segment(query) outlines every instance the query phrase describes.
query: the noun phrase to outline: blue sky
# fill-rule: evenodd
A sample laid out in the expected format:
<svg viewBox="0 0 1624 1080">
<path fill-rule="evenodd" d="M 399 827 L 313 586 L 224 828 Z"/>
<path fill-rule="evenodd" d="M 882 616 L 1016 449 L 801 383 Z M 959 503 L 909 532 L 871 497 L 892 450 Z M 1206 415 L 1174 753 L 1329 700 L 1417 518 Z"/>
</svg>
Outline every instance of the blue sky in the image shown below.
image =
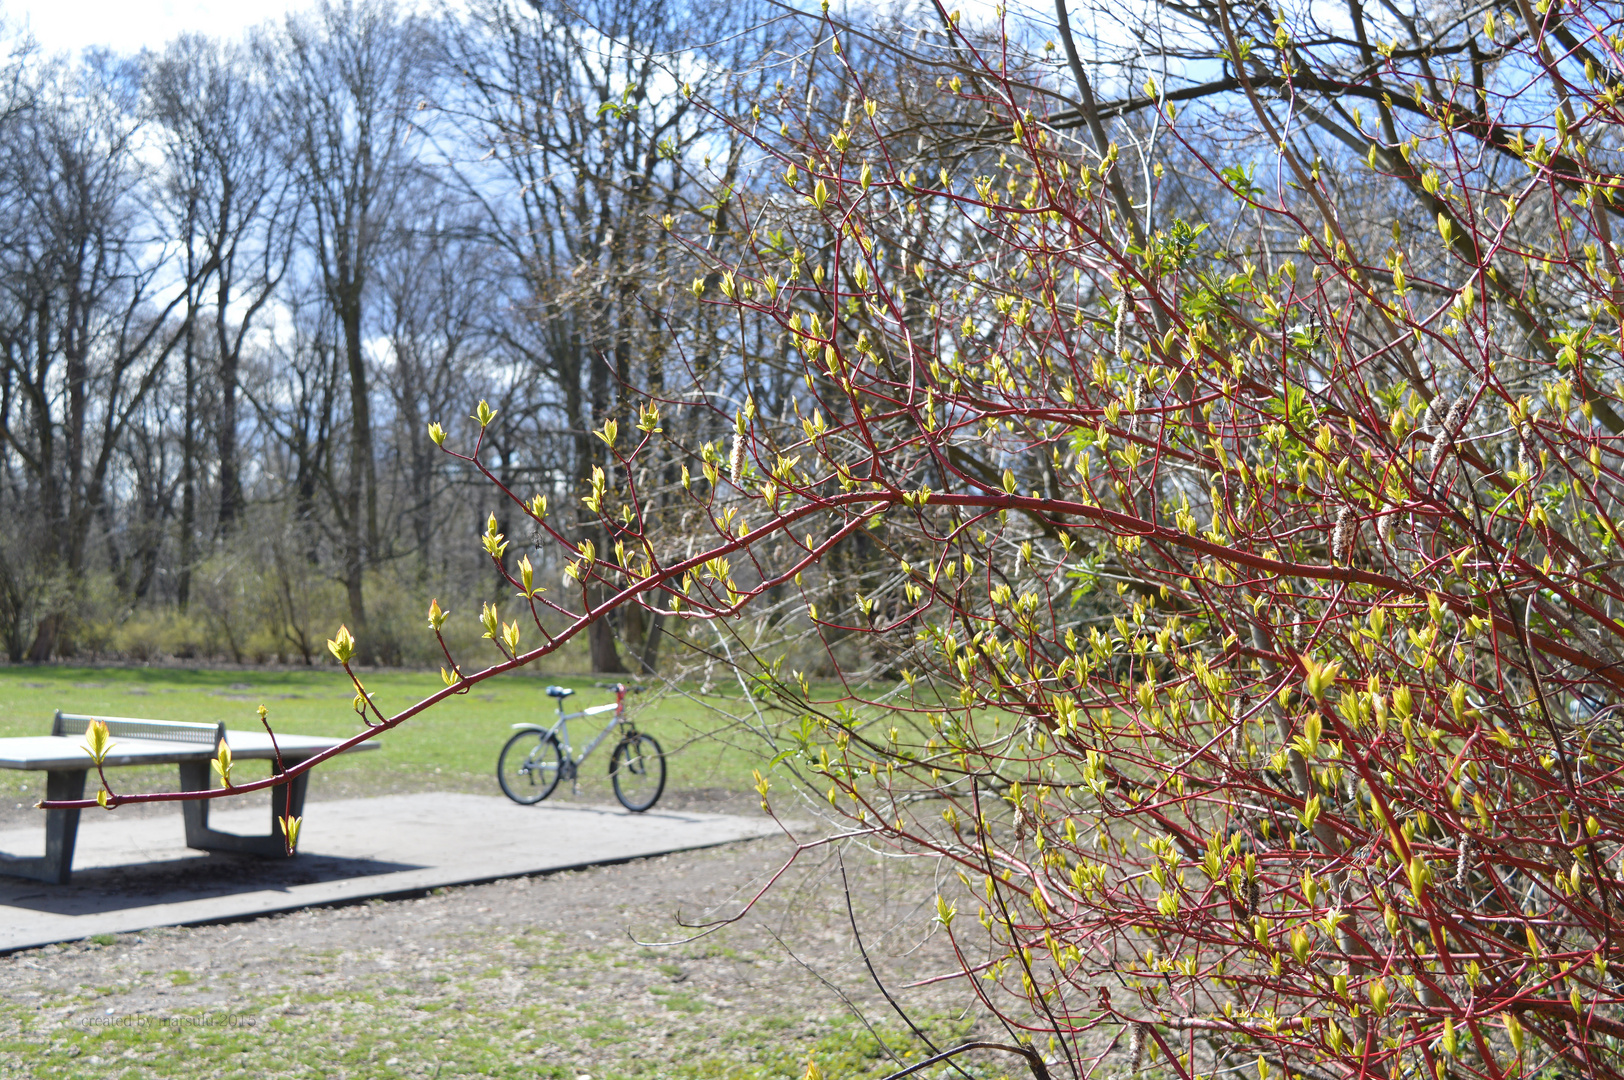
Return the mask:
<svg viewBox="0 0 1624 1080">
<path fill-rule="evenodd" d="M 38 42 L 48 51 L 74 51 L 93 46 L 108 47 L 121 52 L 134 52 L 144 48 L 158 48 L 181 32 L 199 32 L 219 37 L 233 37 L 251 26 L 309 6 L 313 0 L 0 0 L 0 16 L 14 26 L 28 25 Z M 995 0 L 956 0 L 948 6 L 963 9 L 970 18 L 981 12 L 991 18 Z M 1052 8 L 1036 0 L 1015 0 L 1011 10 L 1027 8 L 1045 26 L 1052 17 Z M 1093 25 L 1082 17 L 1089 5 L 1073 1 L 1073 18 L 1080 33 Z M 401 7 L 431 10 L 447 1 L 419 3 L 404 0 Z"/>
<path fill-rule="evenodd" d="M 220 36 L 234 36 L 249 26 L 305 6 L 304 0 L 0 0 L 0 11 L 10 23 L 29 25 L 40 44 L 50 51 L 65 50 L 73 51 L 90 46 L 107 46 L 122 52 L 160 46 L 180 32 L 195 31 Z"/>
</svg>

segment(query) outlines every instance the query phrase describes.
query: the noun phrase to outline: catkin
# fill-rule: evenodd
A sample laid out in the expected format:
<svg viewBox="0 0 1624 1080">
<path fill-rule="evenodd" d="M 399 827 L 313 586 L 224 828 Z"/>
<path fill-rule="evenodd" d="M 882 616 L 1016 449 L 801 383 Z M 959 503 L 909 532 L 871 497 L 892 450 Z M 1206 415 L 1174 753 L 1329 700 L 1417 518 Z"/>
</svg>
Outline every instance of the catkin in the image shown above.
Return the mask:
<svg viewBox="0 0 1624 1080">
<path fill-rule="evenodd" d="M 1435 467 L 1453 447 L 1468 419 L 1470 400 L 1468 396 L 1462 394 L 1450 407 L 1433 441 L 1431 449 L 1430 464 Z"/>
<path fill-rule="evenodd" d="M 735 434 L 732 444 L 729 462 L 729 472 L 731 483 L 736 487 L 740 487 L 743 468 L 744 450 L 743 438 Z"/>
<path fill-rule="evenodd" d="M 1435 436 L 1440 432 L 1446 412 L 1446 408 L 1443 397 L 1439 395 L 1434 397 L 1423 412 L 1421 428 L 1422 432 Z"/>
<path fill-rule="evenodd" d="M 1474 853 L 1474 845 L 1471 837 L 1463 834 L 1458 841 L 1458 849 L 1454 879 L 1454 884 L 1458 887 L 1465 887 L 1470 871 Z"/>
<path fill-rule="evenodd" d="M 1355 530 L 1354 512 L 1351 506 L 1344 505 L 1338 512 L 1330 538 L 1332 557 L 1334 561 L 1345 561 L 1350 553 Z"/>
<path fill-rule="evenodd" d="M 1446 434 L 1452 440 L 1460 435 L 1470 417 L 1471 407 L 1471 399 L 1469 394 L 1462 394 L 1454 403 L 1445 419 Z"/>
<path fill-rule="evenodd" d="M 1248 920 L 1255 920 L 1259 914 L 1261 902 L 1261 891 L 1259 882 L 1256 878 L 1252 878 L 1247 881 L 1246 892 L 1246 915 Z"/>
<path fill-rule="evenodd" d="M 1136 1076 L 1141 1070 L 1143 1062 L 1145 1039 L 1143 1025 L 1135 1023 L 1131 1025 L 1129 1046 L 1130 1060 L 1130 1075 Z"/>
<path fill-rule="evenodd" d="M 1246 716 L 1250 708 L 1249 694 L 1239 694 L 1236 700 L 1236 709 L 1240 718 L 1236 721 L 1232 734 L 1231 757 L 1232 763 L 1239 763 L 1246 759 L 1247 755 Z"/>
<path fill-rule="evenodd" d="M 1130 414 L 1126 427 L 1127 432 L 1131 434 L 1135 433 L 1139 425 L 1139 419 L 1138 410 L 1143 409 L 1150 398 L 1150 388 L 1148 380 L 1142 372 L 1135 380 L 1131 405 L 1134 411 Z"/>
<path fill-rule="evenodd" d="M 1114 351 L 1119 358 L 1123 352 L 1123 339 L 1127 313 L 1130 302 L 1130 296 L 1126 288 L 1122 293 L 1119 303 L 1114 326 Z"/>
<path fill-rule="evenodd" d="M 1521 424 L 1518 429 L 1517 470 L 1522 476 L 1531 476 L 1534 470 L 1533 462 L 1537 460 L 1537 456 L 1534 452 L 1531 444 L 1532 438 L 1532 428 L 1525 424 Z"/>
<path fill-rule="evenodd" d="M 1389 507 L 1376 519 L 1376 528 L 1378 536 L 1385 545 L 1392 546 L 1394 539 L 1394 524 L 1397 513 L 1394 508 Z"/>
</svg>

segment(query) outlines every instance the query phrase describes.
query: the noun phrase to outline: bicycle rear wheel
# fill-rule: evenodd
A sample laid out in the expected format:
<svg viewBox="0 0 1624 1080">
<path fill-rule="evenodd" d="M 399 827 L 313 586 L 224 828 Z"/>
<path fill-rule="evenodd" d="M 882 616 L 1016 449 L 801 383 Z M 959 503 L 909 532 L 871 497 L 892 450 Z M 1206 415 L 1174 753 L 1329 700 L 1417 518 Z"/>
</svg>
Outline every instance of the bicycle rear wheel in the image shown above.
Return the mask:
<svg viewBox="0 0 1624 1080">
<path fill-rule="evenodd" d="M 562 752 L 555 737 L 544 731 L 529 729 L 514 734 L 503 747 L 499 758 L 497 774 L 502 791 L 515 802 L 528 805 L 542 801 L 552 793 L 558 784 L 562 770 Z"/>
<path fill-rule="evenodd" d="M 619 801 L 629 810 L 636 812 L 646 811 L 656 803 L 663 792 L 666 778 L 666 768 L 662 750 L 657 741 L 650 735 L 638 733 L 622 740 L 616 747 L 611 757 L 609 769 L 614 790 Z"/>
</svg>

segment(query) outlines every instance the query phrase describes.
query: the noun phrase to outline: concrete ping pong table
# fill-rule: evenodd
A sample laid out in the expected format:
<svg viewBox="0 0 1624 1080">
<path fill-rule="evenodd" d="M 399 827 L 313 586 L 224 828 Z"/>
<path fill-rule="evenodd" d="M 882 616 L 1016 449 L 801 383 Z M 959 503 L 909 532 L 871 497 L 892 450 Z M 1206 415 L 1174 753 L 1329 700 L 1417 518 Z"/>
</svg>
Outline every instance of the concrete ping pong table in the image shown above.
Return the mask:
<svg viewBox="0 0 1624 1080">
<path fill-rule="evenodd" d="M 50 736 L 0 738 L 0 768 L 47 772 L 46 799 L 54 801 L 83 799 L 87 772 L 94 767 L 82 739 L 91 721 L 106 722 L 113 743 L 104 760 L 104 767 L 177 764 L 181 791 L 208 790 L 212 785 L 210 764 L 222 739 L 230 747 L 233 760 L 275 760 L 278 752 L 285 767 L 301 762 L 340 743 L 341 739 L 277 734 L 274 745 L 266 731 L 226 730 L 223 723 L 214 724 L 65 714 L 56 712 Z M 209 828 L 209 800 L 182 801 L 187 846 L 199 850 L 244 853 L 275 858 L 290 854 L 276 820 L 284 816 L 302 816 L 309 772 L 271 789 L 271 834 L 248 837 Z M 0 853 L 0 873 L 58 884 L 69 883 L 80 810 L 47 810 L 45 855 L 21 858 Z M 366 741 L 351 750 L 378 750 L 377 741 Z"/>
</svg>

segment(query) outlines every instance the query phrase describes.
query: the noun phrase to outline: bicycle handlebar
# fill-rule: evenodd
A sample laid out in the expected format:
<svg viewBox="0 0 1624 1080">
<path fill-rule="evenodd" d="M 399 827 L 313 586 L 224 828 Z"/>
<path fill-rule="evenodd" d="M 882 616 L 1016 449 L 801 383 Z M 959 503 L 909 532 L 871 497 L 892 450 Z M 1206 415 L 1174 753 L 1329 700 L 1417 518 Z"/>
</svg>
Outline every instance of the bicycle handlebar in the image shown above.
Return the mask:
<svg viewBox="0 0 1624 1080">
<path fill-rule="evenodd" d="M 598 688 L 612 690 L 629 694 L 643 693 L 646 687 L 612 683 L 604 683 L 600 682 L 593 684 Z"/>
</svg>

